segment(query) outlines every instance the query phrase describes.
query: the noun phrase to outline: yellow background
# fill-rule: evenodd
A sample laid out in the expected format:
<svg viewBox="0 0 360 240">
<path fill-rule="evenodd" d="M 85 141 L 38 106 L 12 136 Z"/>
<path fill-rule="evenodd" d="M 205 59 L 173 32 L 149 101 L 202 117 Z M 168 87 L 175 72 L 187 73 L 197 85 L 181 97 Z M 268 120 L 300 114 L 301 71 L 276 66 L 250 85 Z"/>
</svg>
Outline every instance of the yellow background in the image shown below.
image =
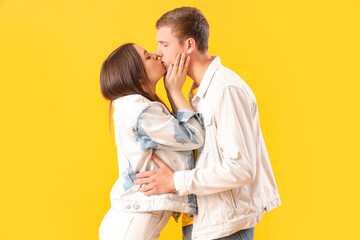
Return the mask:
<svg viewBox="0 0 360 240">
<path fill-rule="evenodd" d="M 358 239 L 359 191 L 359 121 L 359 55 L 359 1 L 353 0 L 333 1 L 315 0 L 291 1 L 287 0 L 217 1 L 164 1 L 74 0 L 50 1 L 0 0 L 0 111 L 1 158 L 0 177 L 0 239 L 75 240 L 97 240 L 99 224 L 110 206 L 109 193 L 118 175 L 117 170 L 116 147 L 108 129 L 108 103 L 102 98 L 99 87 L 99 73 L 102 62 L 113 49 L 126 42 L 135 42 L 152 52 L 156 51 L 155 21 L 165 12 L 179 6 L 190 5 L 200 8 L 210 23 L 210 54 L 221 56 L 222 63 L 239 74 L 249 85 L 256 95 L 260 112 L 261 125 L 282 200 L 282 206 L 265 215 L 256 229 L 255 239 L 293 240 L 302 239 Z M 162 233 L 161 239 L 181 240 L 180 226 L 171 221 Z M 159 96 L 166 97 L 161 82 L 158 87 Z M 188 92 L 190 82 L 188 80 L 183 92 Z"/>
</svg>

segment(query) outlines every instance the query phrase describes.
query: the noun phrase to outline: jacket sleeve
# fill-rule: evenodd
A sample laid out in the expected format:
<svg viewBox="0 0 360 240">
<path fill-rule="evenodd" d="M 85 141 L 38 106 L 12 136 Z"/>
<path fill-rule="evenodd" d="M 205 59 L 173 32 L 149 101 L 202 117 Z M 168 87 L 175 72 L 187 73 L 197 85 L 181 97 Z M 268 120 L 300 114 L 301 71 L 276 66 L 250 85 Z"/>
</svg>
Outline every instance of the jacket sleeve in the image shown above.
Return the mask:
<svg viewBox="0 0 360 240">
<path fill-rule="evenodd" d="M 162 103 L 156 102 L 151 102 L 140 114 L 138 117 L 137 122 L 133 130 L 137 141 L 141 144 L 141 148 L 144 152 L 150 149 L 166 149 L 176 151 L 180 151 L 191 150 L 199 148 L 204 144 L 204 131 L 202 121 L 200 115 L 187 109 L 179 109 L 177 117 L 175 117 L 169 113 Z"/>
<path fill-rule="evenodd" d="M 216 123 L 217 148 L 210 151 L 218 151 L 221 159 L 217 164 L 211 160 L 202 159 L 210 164 L 203 168 L 197 168 L 187 171 L 176 171 L 174 177 L 174 181 L 177 192 L 181 195 L 186 195 L 192 193 L 199 195 L 205 195 L 219 192 L 251 183 L 254 179 L 256 174 L 256 133 L 253 118 L 258 116 L 252 113 L 257 112 L 256 103 L 251 103 L 246 92 L 239 88 L 233 87 L 228 87 L 221 93 L 217 102 L 216 110 L 214 119 Z"/>
</svg>

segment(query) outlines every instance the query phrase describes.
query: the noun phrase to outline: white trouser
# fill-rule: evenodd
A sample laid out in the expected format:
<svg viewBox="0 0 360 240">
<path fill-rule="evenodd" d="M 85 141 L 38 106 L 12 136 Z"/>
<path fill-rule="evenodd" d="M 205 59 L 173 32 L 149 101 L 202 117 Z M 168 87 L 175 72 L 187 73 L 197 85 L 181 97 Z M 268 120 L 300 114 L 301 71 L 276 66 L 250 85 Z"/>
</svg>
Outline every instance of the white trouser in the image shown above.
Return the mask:
<svg viewBox="0 0 360 240">
<path fill-rule="evenodd" d="M 107 212 L 100 226 L 99 231 L 99 239 L 102 240 L 154 240 L 159 238 L 161 231 L 165 226 L 173 213 L 170 211 L 158 211 L 146 213 L 136 213 L 124 212 L 116 210 L 112 208 Z"/>
</svg>

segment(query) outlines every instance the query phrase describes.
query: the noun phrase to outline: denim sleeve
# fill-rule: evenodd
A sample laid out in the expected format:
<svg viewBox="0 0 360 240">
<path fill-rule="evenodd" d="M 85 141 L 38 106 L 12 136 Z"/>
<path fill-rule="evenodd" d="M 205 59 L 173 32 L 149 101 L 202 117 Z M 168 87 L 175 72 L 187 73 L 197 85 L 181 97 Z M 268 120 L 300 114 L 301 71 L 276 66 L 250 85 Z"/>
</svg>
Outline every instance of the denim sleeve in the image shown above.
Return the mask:
<svg viewBox="0 0 360 240">
<path fill-rule="evenodd" d="M 166 149 L 176 151 L 183 151 L 196 149 L 201 147 L 204 142 L 204 131 L 200 115 L 185 109 L 179 110 L 176 118 L 172 116 L 163 104 L 158 102 L 151 102 L 139 115 L 136 123 L 133 129 L 134 134 L 136 139 L 139 143 L 143 151 L 147 151 L 151 149 Z"/>
<path fill-rule="evenodd" d="M 200 114 L 201 113 L 196 113 L 191 111 L 187 109 L 179 109 L 177 114 L 177 118 L 179 122 L 188 122 L 191 118 L 195 118 L 195 121 L 196 119 L 203 128 L 204 126 L 204 122 L 203 124 L 202 118 Z"/>
</svg>

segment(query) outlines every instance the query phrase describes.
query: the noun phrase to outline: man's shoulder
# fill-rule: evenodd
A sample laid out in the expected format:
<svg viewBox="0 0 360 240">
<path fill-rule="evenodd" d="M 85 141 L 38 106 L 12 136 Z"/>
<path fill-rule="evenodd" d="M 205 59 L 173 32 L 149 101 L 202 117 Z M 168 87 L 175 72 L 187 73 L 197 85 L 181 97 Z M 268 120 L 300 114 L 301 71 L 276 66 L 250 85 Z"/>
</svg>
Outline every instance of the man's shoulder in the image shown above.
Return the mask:
<svg viewBox="0 0 360 240">
<path fill-rule="evenodd" d="M 226 67 L 221 65 L 215 73 L 212 81 L 209 87 L 210 92 L 212 92 L 211 96 L 212 95 L 217 93 L 219 94 L 225 90 L 225 89 L 232 88 L 236 88 L 242 91 L 247 92 L 253 94 L 252 90 L 250 88 L 246 82 L 234 71 Z"/>
</svg>

